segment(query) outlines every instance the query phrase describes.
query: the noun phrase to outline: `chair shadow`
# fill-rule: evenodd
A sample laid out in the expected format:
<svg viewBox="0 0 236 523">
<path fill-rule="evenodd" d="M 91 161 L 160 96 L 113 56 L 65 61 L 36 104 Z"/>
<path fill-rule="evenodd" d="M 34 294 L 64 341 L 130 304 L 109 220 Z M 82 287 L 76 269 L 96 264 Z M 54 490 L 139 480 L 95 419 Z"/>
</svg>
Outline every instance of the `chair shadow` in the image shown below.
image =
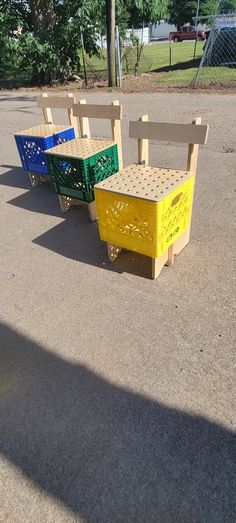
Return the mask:
<svg viewBox="0 0 236 523">
<path fill-rule="evenodd" d="M 88 216 L 86 205 L 70 210 L 65 216 L 65 220 L 33 240 L 33 243 L 57 253 L 64 257 L 80 262 L 121 274 L 125 272 L 138 276 L 146 278 L 151 278 L 151 262 L 150 258 L 130 251 L 121 251 L 116 261 L 111 263 L 108 258 L 106 243 L 100 240 L 98 226 L 97 222 L 90 222 Z"/>
<path fill-rule="evenodd" d="M 34 213 L 51 215 L 60 217 L 64 219 L 61 223 L 47 231 L 32 242 L 53 251 L 65 257 L 84 263 L 109 270 L 113 272 L 121 273 L 125 272 L 138 276 L 146 278 L 150 278 L 151 272 L 151 265 L 150 258 L 133 252 L 121 252 L 117 260 L 112 265 L 108 260 L 106 244 L 100 241 L 97 223 L 90 223 L 86 204 L 72 209 L 66 214 L 62 214 L 59 204 L 57 195 L 55 194 L 50 182 L 41 184 L 36 188 L 31 187 L 27 174 L 19 167 L 15 167 L 0 176 L 0 184 L 15 187 L 25 188 L 30 190 L 8 201 L 7 203 Z M 11 167 L 6 164 L 1 167 Z"/>
<path fill-rule="evenodd" d="M 6 168 L 10 168 L 9 169 L 6 173 L 0 174 L 0 185 L 25 189 L 30 189 L 31 187 L 28 175 L 21 167 L 8 165 L 3 163 L 0 167 Z"/>
<path fill-rule="evenodd" d="M 0 185 L 4 185 L 12 187 L 16 187 L 24 189 L 28 189 L 28 191 L 6 202 L 9 204 L 32 212 L 56 216 L 63 217 L 60 208 L 57 196 L 54 192 L 53 188 L 50 182 L 40 184 L 37 188 L 32 188 L 29 178 L 28 173 L 24 172 L 21 167 L 14 167 L 0 176 Z M 12 167 L 8 165 L 1 165 L 1 167 Z"/>
<path fill-rule="evenodd" d="M 36 486 L 82 518 L 85 523 L 159 523 L 192 523 L 234 521 L 236 504 L 234 436 L 231 431 L 202 417 L 172 408 L 110 382 L 83 365 L 64 360 L 6 325 L 1 325 L 0 378 L 1 421 L 0 442 L 2 455 L 21 471 Z M 11 496 L 15 495 L 13 479 Z M 80 342 L 78 337 L 77 354 L 80 350 Z"/>
<path fill-rule="evenodd" d="M 47 182 L 48 183 L 43 183 L 36 188 L 31 187 L 31 190 L 28 191 L 7 202 L 9 204 L 26 210 L 32 212 L 40 214 L 44 214 L 52 216 L 57 216 L 63 218 L 64 216 L 61 212 L 57 196 L 54 192 L 51 183 Z"/>
</svg>

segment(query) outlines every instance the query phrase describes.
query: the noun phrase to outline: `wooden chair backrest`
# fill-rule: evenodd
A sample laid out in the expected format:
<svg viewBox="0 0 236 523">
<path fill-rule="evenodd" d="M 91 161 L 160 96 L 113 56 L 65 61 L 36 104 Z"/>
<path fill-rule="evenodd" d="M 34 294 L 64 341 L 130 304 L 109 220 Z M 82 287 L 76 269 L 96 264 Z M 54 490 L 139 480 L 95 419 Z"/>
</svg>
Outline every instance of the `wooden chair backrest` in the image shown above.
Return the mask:
<svg viewBox="0 0 236 523">
<path fill-rule="evenodd" d="M 120 105 L 118 100 L 113 101 L 111 105 L 107 105 L 87 104 L 85 99 L 83 99 L 73 106 L 73 113 L 74 117 L 78 117 L 80 124 L 81 136 L 84 137 L 91 138 L 89 120 L 89 118 L 93 118 L 106 119 L 111 120 L 111 127 L 112 137 L 113 141 L 117 144 L 118 148 L 119 164 L 119 168 L 122 169 L 123 167 L 122 143 L 121 136 L 121 130 L 122 108 Z"/>
<path fill-rule="evenodd" d="M 209 125 L 201 125 L 201 118 L 199 117 L 190 124 L 163 123 L 155 122 L 148 122 L 148 115 L 144 115 L 137 121 L 131 121 L 129 128 L 129 136 L 138 139 L 138 162 L 142 164 L 148 164 L 148 140 L 155 140 L 177 142 L 189 144 L 188 149 L 187 170 L 196 173 L 199 145 L 207 143 Z"/>
<path fill-rule="evenodd" d="M 44 119 L 46 124 L 53 123 L 53 119 L 51 109 L 55 108 L 58 109 L 67 109 L 68 116 L 70 125 L 74 127 L 75 132 L 75 136 L 78 136 L 78 131 L 77 120 L 73 113 L 73 108 L 75 101 L 74 94 L 69 92 L 67 96 L 50 96 L 49 98 L 47 93 L 43 93 L 42 95 L 37 97 L 36 102 L 38 107 L 42 108 Z"/>
</svg>

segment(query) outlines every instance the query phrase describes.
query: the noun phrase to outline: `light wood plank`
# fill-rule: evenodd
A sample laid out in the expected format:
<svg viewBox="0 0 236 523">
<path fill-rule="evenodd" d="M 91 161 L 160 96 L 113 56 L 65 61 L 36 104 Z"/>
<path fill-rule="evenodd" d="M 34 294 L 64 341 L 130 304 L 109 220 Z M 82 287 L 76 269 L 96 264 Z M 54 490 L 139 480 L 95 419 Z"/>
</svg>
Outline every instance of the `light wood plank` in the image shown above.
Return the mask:
<svg viewBox="0 0 236 523">
<path fill-rule="evenodd" d="M 171 266 L 173 266 L 174 260 L 174 250 L 173 243 L 168 249 L 168 259 L 166 265 Z"/>
<path fill-rule="evenodd" d="M 113 141 L 117 144 L 118 150 L 119 166 L 119 170 L 123 169 L 123 157 L 122 148 L 121 129 L 121 124 L 120 119 L 113 119 L 115 120 L 111 120 L 112 133 L 112 137 Z M 119 106 L 119 102 L 120 101 L 116 100 L 112 102 L 112 106 Z"/>
<path fill-rule="evenodd" d="M 73 93 L 68 93 L 67 96 L 70 100 L 72 103 L 70 107 L 69 106 L 67 113 L 68 111 L 68 116 L 70 123 L 73 127 L 75 132 L 75 138 L 79 136 L 77 118 L 74 116 L 73 111 L 73 106 L 75 101 Z"/>
<path fill-rule="evenodd" d="M 193 173 L 186 171 L 182 171 L 163 168 L 152 167 L 144 165 L 135 164 L 131 164 L 118 172 L 96 184 L 96 190 L 110 191 L 127 196 L 133 197 L 137 199 L 139 198 L 154 202 L 160 202 L 173 191 L 179 187 L 193 176 Z M 53 154 L 54 149 L 56 154 L 58 147 L 62 147 L 65 148 L 64 144 L 51 150 Z"/>
<path fill-rule="evenodd" d="M 190 235 L 190 227 L 183 232 L 179 238 L 175 241 L 173 245 L 173 249 L 174 255 L 178 255 L 187 245 L 189 243 Z"/>
<path fill-rule="evenodd" d="M 114 245 L 107 243 L 107 248 L 109 261 L 113 263 L 118 257 L 119 254 L 121 250 L 122 249 Z"/>
<path fill-rule="evenodd" d="M 58 195 L 58 196 L 60 207 L 63 213 L 67 213 L 71 208 L 73 206 L 78 206 L 84 203 L 79 200 L 68 197 L 69 196 Z"/>
<path fill-rule="evenodd" d="M 90 127 L 88 117 L 80 116 L 79 118 L 81 134 L 81 137 L 86 138 L 91 138 L 90 129 Z M 85 99 L 81 99 L 79 102 L 79 104 L 84 105 L 86 104 L 86 100 Z M 74 107 L 73 109 L 73 113 L 75 116 Z"/>
<path fill-rule="evenodd" d="M 147 139 L 139 138 L 138 141 L 138 162 L 139 164 L 148 165 L 149 157 L 149 150 L 148 141 Z M 147 122 L 149 118 L 148 115 L 144 115 L 138 120 L 143 122 Z"/>
<path fill-rule="evenodd" d="M 107 119 L 115 120 L 116 119 L 122 119 L 122 107 L 119 105 L 103 105 L 89 104 L 85 104 L 77 103 L 79 104 L 74 104 L 73 109 L 74 115 L 80 117 L 96 118 Z"/>
<path fill-rule="evenodd" d="M 97 216 L 96 205 L 95 200 L 93 201 L 89 203 L 88 202 L 88 207 L 89 217 L 91 221 L 93 221 L 97 220 Z"/>
<path fill-rule="evenodd" d="M 50 180 L 50 176 L 46 175 L 42 175 L 34 173 L 30 173 L 29 171 L 29 177 L 31 184 L 34 188 L 38 187 L 38 185 L 42 183 L 46 183 Z"/>
<path fill-rule="evenodd" d="M 47 106 L 46 105 L 42 107 L 43 112 L 44 120 L 46 124 L 51 124 L 53 123 L 53 119 L 51 109 Z M 43 93 L 41 97 L 37 97 L 42 101 L 46 100 L 45 101 L 45 105 L 46 104 L 48 103 L 47 98 L 48 100 L 48 95 L 47 93 Z M 38 98 L 37 101 L 38 103 Z"/>
<path fill-rule="evenodd" d="M 196 173 L 198 157 L 199 149 L 199 144 L 195 143 L 189 143 L 188 151 L 187 164 L 187 170 L 192 172 Z M 201 117 L 196 118 L 198 119 L 193 120 L 192 125 L 197 126 L 201 125 Z"/>
<path fill-rule="evenodd" d="M 150 122 L 130 121 L 129 136 L 133 138 L 165 141 L 187 143 L 201 144 L 205 144 L 207 140 L 208 129 L 208 125 L 181 124 L 173 123 Z"/>
<path fill-rule="evenodd" d="M 48 97 L 47 93 L 43 93 L 42 96 L 38 96 L 36 100 L 37 106 L 41 108 L 48 108 L 67 109 L 71 108 L 72 109 L 75 102 L 73 94 L 71 92 L 70 96 L 52 96 Z"/>
<path fill-rule="evenodd" d="M 37 188 L 40 183 L 40 178 L 37 174 L 31 173 L 29 171 L 28 175 L 29 173 L 30 184 L 31 182 L 32 187 Z"/>
<path fill-rule="evenodd" d="M 168 251 L 165 251 L 160 258 L 152 258 L 152 279 L 157 279 L 160 274 L 162 270 L 168 259 Z"/>
</svg>

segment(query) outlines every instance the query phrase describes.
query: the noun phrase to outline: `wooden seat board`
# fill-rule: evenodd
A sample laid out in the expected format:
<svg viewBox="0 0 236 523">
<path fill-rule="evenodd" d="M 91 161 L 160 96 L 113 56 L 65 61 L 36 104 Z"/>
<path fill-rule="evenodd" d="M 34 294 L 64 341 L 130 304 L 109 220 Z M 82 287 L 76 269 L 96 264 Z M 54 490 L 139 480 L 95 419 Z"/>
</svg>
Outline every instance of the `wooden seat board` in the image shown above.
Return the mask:
<svg viewBox="0 0 236 523">
<path fill-rule="evenodd" d="M 159 202 L 195 174 L 193 172 L 147 166 L 147 165 L 132 164 L 103 181 L 95 185 L 95 189 L 99 189 L 137 198 L 140 198 L 154 202 Z"/>
<path fill-rule="evenodd" d="M 40 137 L 45 138 L 49 137 L 52 135 L 72 128 L 72 126 L 65 125 L 47 124 L 42 124 L 35 126 L 22 131 L 16 132 L 15 135 L 18 136 L 28 136 L 40 138 Z"/>
<path fill-rule="evenodd" d="M 47 154 L 49 154 L 71 158 L 82 159 L 84 160 L 104 150 L 104 151 L 108 148 L 115 145 L 115 142 L 108 140 L 97 139 L 83 138 L 77 138 L 64 143 L 47 150 Z"/>
</svg>

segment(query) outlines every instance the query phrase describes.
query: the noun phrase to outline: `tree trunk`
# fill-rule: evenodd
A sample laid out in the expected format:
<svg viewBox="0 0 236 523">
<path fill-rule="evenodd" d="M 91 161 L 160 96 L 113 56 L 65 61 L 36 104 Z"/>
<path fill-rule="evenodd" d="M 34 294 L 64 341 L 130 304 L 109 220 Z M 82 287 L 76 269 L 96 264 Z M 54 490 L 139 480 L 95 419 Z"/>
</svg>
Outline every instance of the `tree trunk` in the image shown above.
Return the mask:
<svg viewBox="0 0 236 523">
<path fill-rule="evenodd" d="M 37 37 L 43 42 L 45 37 L 46 32 L 50 32 L 53 28 L 55 20 L 53 0 L 29 0 L 29 3 L 31 11 L 34 34 Z M 50 74 L 46 71 L 39 71 L 36 64 L 32 72 L 31 81 L 33 85 L 43 85 L 51 82 Z"/>
<path fill-rule="evenodd" d="M 115 51 L 115 0 L 106 0 L 106 14 L 107 36 L 107 48 L 108 70 L 108 83 L 110 87 L 116 86 L 116 74 Z"/>
<path fill-rule="evenodd" d="M 53 0 L 30 0 L 29 2 L 31 10 L 32 16 L 32 20 L 34 31 L 35 36 L 39 36 L 44 34 L 44 33 L 52 28 L 55 20 L 54 11 Z"/>
</svg>

